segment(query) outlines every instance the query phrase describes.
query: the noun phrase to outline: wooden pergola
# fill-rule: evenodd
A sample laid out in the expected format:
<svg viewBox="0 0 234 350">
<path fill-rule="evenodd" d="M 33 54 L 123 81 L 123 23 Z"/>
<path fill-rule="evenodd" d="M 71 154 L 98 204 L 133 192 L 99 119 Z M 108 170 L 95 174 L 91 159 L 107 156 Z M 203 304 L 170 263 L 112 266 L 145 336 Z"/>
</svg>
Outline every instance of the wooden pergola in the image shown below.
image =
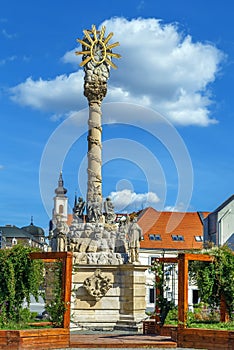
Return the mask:
<svg viewBox="0 0 234 350">
<path fill-rule="evenodd" d="M 204 254 L 180 253 L 179 252 L 178 257 L 173 258 L 165 257 L 156 259 L 161 263 L 178 263 L 178 328 L 186 328 L 187 321 L 188 303 L 188 269 L 189 261 L 197 261 L 208 262 L 212 263 L 214 261 L 214 257 Z M 228 318 L 225 300 L 221 298 L 220 309 L 220 318 L 221 322 L 226 322 Z M 160 328 L 160 311 L 156 303 L 156 328 Z M 159 289 L 156 289 L 156 298 L 158 297 L 160 292 Z M 156 282 L 158 282 L 159 277 L 156 276 Z"/>
<path fill-rule="evenodd" d="M 71 252 L 32 252 L 34 253 L 30 253 L 30 258 L 33 259 L 40 259 L 44 261 L 45 262 L 54 262 L 61 261 L 62 263 L 62 298 L 65 306 L 65 311 L 64 311 L 62 328 L 64 328 L 68 329 L 70 326 L 70 306 L 71 296 L 72 262 L 72 256 L 73 256 Z"/>
</svg>

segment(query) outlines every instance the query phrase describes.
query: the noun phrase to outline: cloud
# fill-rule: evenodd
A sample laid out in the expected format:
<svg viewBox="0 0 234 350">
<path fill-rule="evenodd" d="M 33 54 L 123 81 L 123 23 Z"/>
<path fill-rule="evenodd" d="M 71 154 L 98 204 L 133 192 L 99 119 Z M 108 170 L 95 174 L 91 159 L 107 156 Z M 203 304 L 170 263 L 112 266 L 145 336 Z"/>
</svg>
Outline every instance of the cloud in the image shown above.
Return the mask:
<svg viewBox="0 0 234 350">
<path fill-rule="evenodd" d="M 81 105 L 83 99 L 83 104 L 85 101 L 83 94 L 83 72 L 80 70 L 79 72 L 73 73 L 68 76 L 64 75 L 57 76 L 54 80 L 46 80 L 40 79 L 35 81 L 30 77 L 24 82 L 11 89 L 12 99 L 19 104 L 29 106 L 41 110 L 55 112 L 53 113 L 58 114 L 65 113 L 69 111 L 79 109 Z"/>
<path fill-rule="evenodd" d="M 117 17 L 105 21 L 101 24 L 106 26 L 106 33 L 113 31 L 115 35 L 113 41 L 120 41 L 120 46 L 112 50 L 121 54 L 122 58 L 116 62 L 119 67 L 118 71 L 112 70 L 108 86 L 108 93 L 104 102 L 125 102 L 141 104 L 154 109 L 166 116 L 173 123 L 183 125 L 193 125 L 206 126 L 216 122 L 210 115 L 210 108 L 213 101 L 209 87 L 215 80 L 218 74 L 225 55 L 213 45 L 209 43 L 193 42 L 192 37 L 180 32 L 176 24 L 165 24 L 154 18 L 144 19 L 140 18 L 131 20 Z M 35 80 L 31 78 L 11 89 L 12 99 L 23 105 L 27 105 L 38 109 L 50 111 L 57 114 L 66 113 L 74 109 L 78 110 L 88 104 L 83 97 L 83 74 L 80 68 L 76 72 L 69 75 L 61 75 L 52 80 Z M 70 63 L 77 67 L 82 57 L 75 56 L 75 51 L 82 49 L 79 47 L 66 53 L 61 60 L 65 63 Z M 154 122 L 153 118 L 147 122 Z"/>
<path fill-rule="evenodd" d="M 145 1 L 141 0 L 137 6 L 137 11 L 140 11 L 144 9 L 145 5 Z"/>
<path fill-rule="evenodd" d="M 8 33 L 5 29 L 1 29 L 3 30 L 1 31 L 3 36 L 8 39 L 12 39 L 16 37 L 16 34 L 12 34 Z"/>
<path fill-rule="evenodd" d="M 0 164 L 0 170 L 3 170 L 4 168 L 4 166 Z"/>
<path fill-rule="evenodd" d="M 184 212 L 185 210 L 185 205 L 182 203 L 180 203 L 176 206 L 166 206 L 164 209 L 164 211 L 173 212 Z"/>
<path fill-rule="evenodd" d="M 121 211 L 125 211 L 129 212 L 139 210 L 146 207 L 151 206 L 156 206 L 154 205 L 160 201 L 160 200 L 156 194 L 152 192 L 144 193 L 138 193 L 138 194 L 128 189 L 126 189 L 119 191 L 115 192 L 111 192 L 109 197 L 110 197 L 114 205 L 115 209 L 116 212 Z"/>
<path fill-rule="evenodd" d="M 8 62 L 12 62 L 16 60 L 17 58 L 17 56 L 13 55 L 8 57 L 4 59 L 1 59 L 0 61 L 0 65 L 4 65 L 8 63 Z"/>
</svg>

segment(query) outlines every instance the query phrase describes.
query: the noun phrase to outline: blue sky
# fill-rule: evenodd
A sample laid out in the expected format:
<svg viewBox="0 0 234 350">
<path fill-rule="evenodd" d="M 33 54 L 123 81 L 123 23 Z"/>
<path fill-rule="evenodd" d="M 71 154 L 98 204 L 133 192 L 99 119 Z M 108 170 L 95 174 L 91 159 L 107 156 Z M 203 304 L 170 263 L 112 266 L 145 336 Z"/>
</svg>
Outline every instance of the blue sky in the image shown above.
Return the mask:
<svg viewBox="0 0 234 350">
<path fill-rule="evenodd" d="M 0 95 L 1 137 L 0 180 L 0 224 L 27 225 L 32 214 L 35 224 L 46 228 L 53 205 L 53 192 L 56 186 L 60 169 L 62 169 L 71 207 L 75 191 L 85 196 L 86 187 L 86 149 L 87 101 L 83 95 L 83 71 L 79 66 L 80 58 L 73 53 L 80 47 L 75 39 L 83 37 L 83 29 L 90 29 L 93 23 L 99 28 L 104 24 L 108 33 L 114 31 L 112 42 L 119 41 L 121 45 L 112 50 L 121 54 L 123 58 L 114 62 L 119 66 L 116 71 L 112 69 L 108 85 L 108 91 L 103 109 L 103 196 L 111 195 L 117 210 L 138 210 L 150 204 L 159 210 L 169 210 L 212 211 L 233 193 L 232 178 L 234 168 L 233 155 L 233 138 L 234 110 L 233 106 L 234 48 L 233 22 L 234 8 L 232 1 L 225 1 L 225 6 L 219 1 L 141 0 L 117 1 L 109 4 L 105 1 L 31 1 L 1 0 L 0 29 Z"/>
</svg>

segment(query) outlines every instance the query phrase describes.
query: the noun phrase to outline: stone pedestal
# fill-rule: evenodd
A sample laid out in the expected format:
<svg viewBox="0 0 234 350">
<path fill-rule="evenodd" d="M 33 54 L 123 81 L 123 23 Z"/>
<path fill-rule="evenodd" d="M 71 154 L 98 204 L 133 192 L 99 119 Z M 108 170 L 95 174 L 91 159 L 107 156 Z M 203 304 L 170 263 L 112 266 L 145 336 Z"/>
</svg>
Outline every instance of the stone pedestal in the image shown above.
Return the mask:
<svg viewBox="0 0 234 350">
<path fill-rule="evenodd" d="M 145 312 L 146 306 L 145 293 L 146 295 L 145 276 L 145 272 L 148 266 L 135 265 L 131 264 L 121 265 L 119 271 L 121 283 L 120 306 L 119 320 L 116 322 L 115 329 L 122 330 L 128 330 L 137 331 L 142 329 L 142 321 L 146 316 Z"/>
<path fill-rule="evenodd" d="M 149 267 L 139 265 L 127 264 L 122 265 L 84 265 L 74 266 L 73 277 L 73 292 L 71 306 L 71 319 L 77 327 L 81 327 L 95 329 L 118 329 L 132 331 L 139 331 L 142 327 L 142 320 L 146 317 L 145 312 L 146 305 L 145 298 L 145 270 Z M 97 286 L 103 281 L 104 289 Z M 96 293 L 95 288 L 100 289 L 100 292 Z M 87 285 L 91 287 L 87 291 Z"/>
</svg>

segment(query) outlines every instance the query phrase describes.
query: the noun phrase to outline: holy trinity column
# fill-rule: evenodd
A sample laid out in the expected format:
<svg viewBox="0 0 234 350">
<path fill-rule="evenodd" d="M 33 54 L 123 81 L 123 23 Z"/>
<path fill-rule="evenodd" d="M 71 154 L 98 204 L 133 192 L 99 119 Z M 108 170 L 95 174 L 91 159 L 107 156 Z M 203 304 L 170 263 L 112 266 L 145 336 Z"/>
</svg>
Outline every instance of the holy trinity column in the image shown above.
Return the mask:
<svg viewBox="0 0 234 350">
<path fill-rule="evenodd" d="M 85 76 L 84 79 L 84 95 L 87 97 L 89 105 L 89 115 L 88 124 L 89 128 L 88 137 L 88 152 L 87 156 L 88 160 L 88 168 L 87 199 L 87 218 L 89 222 L 98 222 L 102 214 L 102 123 L 101 118 L 102 114 L 101 109 L 101 104 L 107 92 L 107 81 L 109 77 L 110 67 L 117 68 L 115 64 L 112 62 L 112 58 L 120 58 L 120 55 L 112 52 L 113 48 L 120 44 L 117 42 L 109 45 L 109 40 L 113 37 L 113 32 L 106 36 L 105 35 L 105 27 L 103 26 L 99 32 L 93 24 L 92 30 L 83 30 L 84 35 L 83 39 L 76 39 L 82 46 L 82 51 L 75 53 L 78 55 L 82 54 L 82 61 L 80 66 L 84 67 Z"/>
</svg>

